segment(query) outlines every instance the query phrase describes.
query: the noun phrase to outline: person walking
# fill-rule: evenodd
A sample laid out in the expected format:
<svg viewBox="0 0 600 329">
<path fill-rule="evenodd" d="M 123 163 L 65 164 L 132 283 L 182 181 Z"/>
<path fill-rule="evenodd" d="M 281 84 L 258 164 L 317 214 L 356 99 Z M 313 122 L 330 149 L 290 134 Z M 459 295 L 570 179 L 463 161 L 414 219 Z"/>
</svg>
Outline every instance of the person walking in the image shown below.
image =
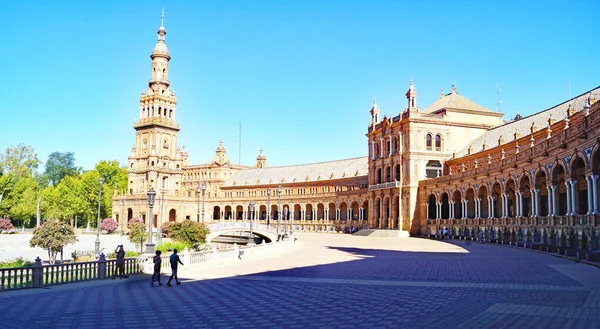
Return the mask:
<svg viewBox="0 0 600 329">
<path fill-rule="evenodd" d="M 154 271 L 151 279 L 150 286 L 152 287 L 154 286 L 154 282 L 158 282 L 159 286 L 163 286 L 162 285 L 160 278 L 160 273 L 162 261 L 161 256 L 161 251 L 157 250 L 155 255 L 153 258 L 154 267 Z"/>
<path fill-rule="evenodd" d="M 126 254 L 124 250 L 123 245 L 118 245 L 116 251 L 115 249 L 116 257 L 116 267 L 114 271 L 113 270 L 113 275 L 112 279 L 114 280 L 116 277 L 117 271 L 119 272 L 119 276 L 122 280 L 124 278 L 128 278 L 128 277 L 125 273 L 125 254 Z"/>
<path fill-rule="evenodd" d="M 171 282 L 173 278 L 175 278 L 176 284 L 180 286 L 180 282 L 178 281 L 177 272 L 178 264 L 184 265 L 183 264 L 177 254 L 178 250 L 174 248 L 173 253 L 170 257 L 170 263 L 172 271 L 172 274 L 169 279 L 167 283 L 167 286 L 172 286 L 170 282 Z"/>
</svg>

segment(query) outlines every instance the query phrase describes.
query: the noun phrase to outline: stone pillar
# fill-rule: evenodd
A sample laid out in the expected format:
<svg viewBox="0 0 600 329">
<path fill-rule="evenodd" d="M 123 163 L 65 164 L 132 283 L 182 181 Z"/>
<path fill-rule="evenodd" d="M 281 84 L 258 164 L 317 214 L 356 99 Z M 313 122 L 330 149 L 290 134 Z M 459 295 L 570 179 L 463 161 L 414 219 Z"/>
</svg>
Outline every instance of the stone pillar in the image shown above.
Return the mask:
<svg viewBox="0 0 600 329">
<path fill-rule="evenodd" d="M 489 196 L 488 199 L 488 218 L 494 218 L 495 213 L 494 200 L 492 196 Z"/>
<path fill-rule="evenodd" d="M 551 187 L 550 185 L 551 191 L 551 192 L 549 195 L 551 194 L 551 200 L 552 208 L 551 206 L 552 211 L 552 215 L 555 216 L 557 215 L 557 198 L 556 185 L 552 185 Z"/>
<path fill-rule="evenodd" d="M 578 205 L 577 186 L 577 181 L 575 180 L 571 180 L 571 215 L 578 215 L 579 213 Z"/>
<path fill-rule="evenodd" d="M 592 176 L 588 175 L 584 178 L 586 178 L 587 186 L 587 199 L 588 209 L 587 214 L 589 215 L 594 214 L 593 199 L 593 187 Z"/>
<path fill-rule="evenodd" d="M 523 195 L 524 193 L 520 191 L 519 193 L 518 191 L 518 199 L 517 197 L 518 203 L 518 216 L 516 217 L 523 217 L 524 215 L 523 199 Z"/>
<path fill-rule="evenodd" d="M 453 202 L 449 202 L 449 217 L 450 219 L 454 219 L 454 202 L 452 201 Z"/>
<path fill-rule="evenodd" d="M 540 190 L 538 189 L 534 189 L 535 193 L 535 216 L 540 216 Z"/>
<path fill-rule="evenodd" d="M 593 212 L 594 214 L 598 214 L 600 211 L 598 201 L 599 203 L 598 187 L 598 183 L 599 175 L 594 175 L 591 177 L 593 182 L 592 184 L 593 188 Z"/>
<path fill-rule="evenodd" d="M 40 257 L 37 257 L 33 266 L 32 273 L 32 287 L 35 288 L 40 288 L 42 287 L 43 279 L 43 268 Z"/>
<path fill-rule="evenodd" d="M 374 144 L 375 146 L 375 141 L 371 141 L 371 160 L 375 160 L 375 154 L 374 149 L 375 151 Z"/>
<path fill-rule="evenodd" d="M 106 279 L 106 261 L 104 253 L 101 253 L 98 260 L 98 279 L 102 279 L 100 280 Z"/>
<path fill-rule="evenodd" d="M 566 187 L 566 194 L 567 208 L 566 215 L 571 215 L 571 194 L 570 181 L 566 181 L 565 183 Z"/>
</svg>

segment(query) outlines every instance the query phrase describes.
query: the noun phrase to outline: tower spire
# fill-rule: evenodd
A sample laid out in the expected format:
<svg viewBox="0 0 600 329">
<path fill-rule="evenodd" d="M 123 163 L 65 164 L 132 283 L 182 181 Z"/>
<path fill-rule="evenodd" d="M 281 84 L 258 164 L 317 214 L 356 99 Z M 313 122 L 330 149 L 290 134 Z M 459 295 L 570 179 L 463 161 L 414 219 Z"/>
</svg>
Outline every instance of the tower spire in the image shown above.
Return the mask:
<svg viewBox="0 0 600 329">
<path fill-rule="evenodd" d="M 164 5 L 162 8 L 161 22 L 161 26 L 164 26 Z"/>
</svg>

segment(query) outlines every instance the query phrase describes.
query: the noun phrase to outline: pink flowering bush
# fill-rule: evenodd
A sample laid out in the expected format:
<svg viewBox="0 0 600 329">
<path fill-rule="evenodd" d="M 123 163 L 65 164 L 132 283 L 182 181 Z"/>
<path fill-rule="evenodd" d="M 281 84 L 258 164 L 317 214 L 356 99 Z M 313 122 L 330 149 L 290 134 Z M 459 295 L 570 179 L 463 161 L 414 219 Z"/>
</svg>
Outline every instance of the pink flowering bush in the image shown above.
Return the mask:
<svg viewBox="0 0 600 329">
<path fill-rule="evenodd" d="M 143 220 L 139 218 L 131 218 L 128 222 L 128 228 L 130 229 L 134 226 L 141 224 L 143 227 L 145 223 Z"/>
<path fill-rule="evenodd" d="M 101 222 L 100 227 L 101 229 L 106 231 L 109 233 L 111 233 L 115 231 L 118 227 L 119 226 L 117 222 L 112 218 L 106 218 Z"/>
<path fill-rule="evenodd" d="M 10 219 L 8 218 L 0 218 L 0 231 L 11 231 L 13 228 L 13 226 Z"/>
</svg>

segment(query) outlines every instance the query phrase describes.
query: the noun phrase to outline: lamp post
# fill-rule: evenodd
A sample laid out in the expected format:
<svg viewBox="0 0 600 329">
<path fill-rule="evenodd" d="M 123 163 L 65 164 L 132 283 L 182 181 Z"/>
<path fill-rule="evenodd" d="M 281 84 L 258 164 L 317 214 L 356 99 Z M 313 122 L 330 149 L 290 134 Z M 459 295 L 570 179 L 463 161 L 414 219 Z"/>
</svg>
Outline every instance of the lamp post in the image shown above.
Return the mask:
<svg viewBox="0 0 600 329">
<path fill-rule="evenodd" d="M 205 209 L 205 196 L 206 186 L 206 182 L 202 182 L 201 188 L 202 190 L 202 222 L 204 225 Z"/>
<path fill-rule="evenodd" d="M 288 207 L 284 207 L 283 213 L 284 219 L 285 220 L 287 221 L 288 213 Z M 284 238 L 288 239 L 288 225 L 286 224 L 284 224 L 285 230 Z"/>
<path fill-rule="evenodd" d="M 278 199 L 277 218 L 277 231 L 278 237 L 279 239 L 280 230 L 281 214 L 280 207 L 280 195 L 282 191 L 282 189 L 281 185 L 279 185 L 277 191 Z"/>
<path fill-rule="evenodd" d="M 197 211 L 197 222 L 200 222 L 200 199 L 201 187 L 199 183 L 196 191 L 197 193 L 198 206 Z"/>
<path fill-rule="evenodd" d="M 270 225 L 270 218 L 271 214 L 270 203 L 270 197 L 271 191 L 269 187 L 267 190 L 268 201 L 267 199 L 267 225 Z"/>
<path fill-rule="evenodd" d="M 159 220 L 158 235 L 157 240 L 158 238 L 158 243 L 162 243 L 162 220 L 164 213 L 164 199 L 165 189 L 163 188 L 161 188 L 161 198 Z"/>
<path fill-rule="evenodd" d="M 98 200 L 98 204 L 97 225 L 97 231 L 95 245 L 95 253 L 98 254 L 100 250 L 100 241 L 99 237 L 100 231 L 100 216 L 101 198 L 102 186 L 104 182 L 104 181 L 103 177 L 99 177 L 99 185 Z"/>
<path fill-rule="evenodd" d="M 121 209 L 120 214 L 121 218 L 120 222 L 121 221 L 120 227 L 121 225 L 121 235 L 124 235 L 123 227 L 123 223 L 127 224 L 127 222 L 123 216 L 124 210 L 124 206 L 125 200 L 123 199 L 121 199 Z"/>
<path fill-rule="evenodd" d="M 251 201 L 249 202 L 250 220 L 250 233 L 248 243 L 247 245 L 254 245 L 254 239 L 253 226 L 254 208 L 255 205 L 253 201 Z"/>
<path fill-rule="evenodd" d="M 153 212 L 153 208 L 155 200 L 156 193 L 154 189 L 152 188 L 148 191 L 147 196 L 148 196 L 149 216 L 149 220 L 148 218 L 149 226 L 149 233 L 148 242 L 146 245 L 146 253 L 153 253 L 154 251 L 154 246 L 155 246 L 152 241 Z"/>
</svg>

